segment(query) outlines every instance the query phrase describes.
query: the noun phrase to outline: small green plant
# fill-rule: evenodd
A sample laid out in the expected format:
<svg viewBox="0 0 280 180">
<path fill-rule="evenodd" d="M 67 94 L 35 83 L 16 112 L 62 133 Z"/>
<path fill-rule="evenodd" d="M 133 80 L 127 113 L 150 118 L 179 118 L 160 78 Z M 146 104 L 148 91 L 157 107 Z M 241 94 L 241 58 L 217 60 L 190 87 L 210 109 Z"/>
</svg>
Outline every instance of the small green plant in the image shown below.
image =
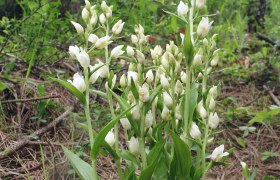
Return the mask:
<svg viewBox="0 0 280 180">
<path fill-rule="evenodd" d="M 208 79 L 213 69 L 219 62 L 219 49 L 217 49 L 215 40 L 216 34 L 209 38 L 207 36 L 213 22 L 206 16 L 199 16 L 200 11 L 205 8 L 205 0 L 192 0 L 188 3 L 180 2 L 177 8 L 177 14 L 166 12 L 186 24 L 186 33 L 181 35 L 182 41 L 177 45 L 172 41 L 167 44 L 165 50 L 159 45 L 152 48 L 148 46 L 144 28 L 139 24 L 134 27 L 135 34 L 131 34 L 132 45 L 126 45 L 126 51 L 122 50 L 125 46 L 117 44 L 125 22 L 114 19 L 112 13 L 113 7 L 107 5 L 104 0 L 101 5 L 91 5 L 89 1 L 85 0 L 85 6 L 82 11 L 83 25 L 76 22 L 71 21 L 79 36 L 82 46 L 69 46 L 70 57 L 77 59 L 83 69 L 83 74 L 77 71 L 72 80 L 67 81 L 51 78 L 62 85 L 77 97 L 84 107 L 87 124 L 83 127 L 88 131 L 90 142 L 90 149 L 91 165 L 86 162 L 64 146 L 63 149 L 71 164 L 82 179 L 99 179 L 96 170 L 96 163 L 99 152 L 102 146 L 111 154 L 114 159 L 120 179 L 206 179 L 206 173 L 211 167 L 221 164 L 229 153 L 224 152 L 225 148 L 223 144 L 214 149 L 212 153 L 208 155 L 208 144 L 212 141 L 215 130 L 219 124 L 219 118 L 215 108 L 218 95 L 218 86 L 208 86 Z M 90 109 L 90 92 L 98 95 L 107 101 L 111 115 L 112 120 L 98 132 L 93 130 Z M 123 148 L 119 145 L 119 130 L 122 126 L 127 147 Z M 96 89 L 91 85 L 99 83 L 103 78 L 105 90 Z M 128 68 L 117 69 L 116 62 L 123 64 L 129 63 Z M 122 160 L 126 161 L 125 168 L 120 167 Z M 114 89 L 118 89 L 121 93 L 115 93 Z M 96 57 L 102 55 L 102 60 Z M 118 104 L 112 102 L 116 100 Z M 140 170 L 140 174 L 136 173 Z"/>
</svg>

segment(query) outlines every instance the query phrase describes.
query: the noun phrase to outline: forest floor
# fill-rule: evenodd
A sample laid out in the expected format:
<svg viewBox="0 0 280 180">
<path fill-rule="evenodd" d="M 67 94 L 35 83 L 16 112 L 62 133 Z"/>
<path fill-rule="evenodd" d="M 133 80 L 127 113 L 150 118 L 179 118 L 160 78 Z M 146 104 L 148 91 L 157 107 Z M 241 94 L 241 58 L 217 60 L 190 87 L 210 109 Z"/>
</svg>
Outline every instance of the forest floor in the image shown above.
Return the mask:
<svg viewBox="0 0 280 180">
<path fill-rule="evenodd" d="M 78 150 L 86 147 L 87 134 L 81 129 L 73 125 L 82 109 L 76 99 L 69 93 L 61 87 L 45 78 L 47 73 L 56 73 L 62 71 L 75 71 L 75 66 L 72 64 L 58 62 L 55 64 L 39 68 L 34 66 L 31 74 L 27 81 L 23 78 L 27 69 L 27 64 L 21 63 L 16 63 L 12 74 L 8 77 L 0 76 L 9 88 L 1 92 L 0 97 L 1 101 L 0 128 L 0 179 L 46 179 L 72 179 L 74 171 L 69 170 L 69 165 L 62 152 L 61 145 Z M 249 120 L 255 116 L 257 112 L 267 108 L 275 103 L 262 85 L 267 80 L 260 77 L 252 77 L 247 81 L 241 83 L 239 80 L 232 79 L 231 75 L 225 75 L 220 73 L 212 77 L 213 81 L 221 82 L 221 95 L 218 104 L 220 113 L 223 120 L 215 137 L 214 144 L 210 145 L 209 152 L 220 142 L 225 143 L 227 149 L 234 148 L 233 152 L 227 160 L 225 166 L 216 167 L 208 172 L 207 179 L 241 179 L 242 168 L 239 161 L 243 161 L 247 163 L 251 172 L 255 171 L 257 174 L 257 179 L 262 179 L 267 175 L 269 175 L 280 178 L 280 156 L 267 155 L 263 152 L 280 152 L 280 128 L 279 123 L 262 123 L 254 124 L 256 130 L 243 137 L 243 132 L 238 128 L 241 126 L 247 126 Z M 103 179 L 116 179 L 116 172 L 112 160 L 109 155 L 108 157 L 100 157 L 98 163 L 98 172 Z M 279 100 L 280 86 L 275 82 L 271 82 L 274 93 Z M 47 125 L 55 120 L 58 124 L 46 130 Z M 98 107 L 101 112 L 107 105 L 101 102 L 101 107 Z M 46 99 L 37 99 L 33 97 L 43 97 Z M 96 126 L 100 126 L 100 122 L 95 122 Z M 8 102 L 16 98 L 16 102 Z M 8 149 L 12 150 L 10 152 L 4 151 Z M 42 88 L 39 84 L 45 84 Z M 59 118 L 63 113 L 64 117 Z M 6 56 L 7 60 L 11 57 Z M 102 101 L 97 98 L 96 101 Z M 19 99 L 23 99 L 22 103 Z M 81 155 L 82 151 L 78 151 Z"/>
</svg>

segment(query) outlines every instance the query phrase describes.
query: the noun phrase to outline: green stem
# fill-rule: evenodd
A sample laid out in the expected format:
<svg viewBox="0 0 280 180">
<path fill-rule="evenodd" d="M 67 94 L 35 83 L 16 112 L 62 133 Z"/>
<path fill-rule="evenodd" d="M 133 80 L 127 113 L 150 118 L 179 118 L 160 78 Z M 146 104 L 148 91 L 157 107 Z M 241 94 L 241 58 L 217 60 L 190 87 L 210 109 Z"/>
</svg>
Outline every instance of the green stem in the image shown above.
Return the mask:
<svg viewBox="0 0 280 180">
<path fill-rule="evenodd" d="M 140 134 L 139 141 L 140 151 L 142 162 L 142 170 L 146 168 L 147 166 L 146 156 L 145 149 L 145 133 L 144 135 L 145 131 L 145 118 L 144 109 L 145 108 L 141 107 L 141 115 L 140 130 Z"/>
<path fill-rule="evenodd" d="M 171 96 L 173 101 L 172 108 L 173 113 L 172 122 L 173 130 L 176 131 L 176 104 L 175 89 L 175 75 L 174 70 L 172 70 L 171 75 Z"/>
<path fill-rule="evenodd" d="M 85 109 L 85 113 L 88 127 L 90 142 L 91 149 L 92 147 L 94 142 L 94 138 L 93 133 L 91 120 L 90 116 L 89 105 L 89 81 L 88 77 L 89 75 L 88 68 L 84 68 L 84 74 L 85 78 L 86 90 L 85 99 L 86 97 Z"/>
<path fill-rule="evenodd" d="M 185 104 L 186 106 L 184 110 L 184 132 L 187 133 L 188 131 L 188 126 L 190 122 L 189 121 L 190 105 L 190 86 L 191 74 L 190 69 L 188 66 L 186 69 L 186 81 L 185 98 Z"/>
<path fill-rule="evenodd" d="M 206 128 L 203 142 L 201 155 L 202 165 L 202 170 L 203 174 L 202 176 L 202 180 L 205 180 L 206 176 L 206 167 L 205 169 L 206 160 L 205 153 L 207 144 L 208 136 L 209 127 L 207 123 L 206 126 Z"/>
<path fill-rule="evenodd" d="M 87 122 L 89 137 L 90 141 L 90 145 L 91 149 L 93 148 L 94 140 L 92 125 L 90 116 L 89 105 L 89 75 L 88 68 L 84 68 L 84 72 L 86 88 L 86 96 L 85 94 L 86 99 L 85 108 L 84 106 L 85 110 L 85 113 Z M 95 179 L 98 179 L 96 168 L 96 161 L 94 160 L 92 160 L 93 175 Z"/>
</svg>

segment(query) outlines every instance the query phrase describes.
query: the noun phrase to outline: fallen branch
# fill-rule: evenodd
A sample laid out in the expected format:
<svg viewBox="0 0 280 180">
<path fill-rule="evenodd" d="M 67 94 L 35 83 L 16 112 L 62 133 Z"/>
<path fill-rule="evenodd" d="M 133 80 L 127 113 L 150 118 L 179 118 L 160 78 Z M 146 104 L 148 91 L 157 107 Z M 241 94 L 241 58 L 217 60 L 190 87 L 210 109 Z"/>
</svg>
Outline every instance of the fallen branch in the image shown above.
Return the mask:
<svg viewBox="0 0 280 180">
<path fill-rule="evenodd" d="M 53 121 L 46 126 L 36 131 L 28 136 L 23 137 L 20 141 L 15 144 L 8 147 L 4 150 L 5 151 L 0 152 L 0 159 L 2 159 L 12 154 L 16 151 L 25 146 L 29 145 L 29 142 L 35 137 L 39 137 L 43 135 L 45 133 L 49 131 L 62 121 L 65 117 L 67 117 L 69 113 L 73 110 L 73 107 L 68 107 L 67 110 Z"/>
<path fill-rule="evenodd" d="M 278 107 L 279 105 L 280 107 L 280 101 L 278 99 L 269 88 L 265 85 L 263 85 L 264 89 L 268 92 L 271 97 Z"/>
<path fill-rule="evenodd" d="M 49 99 L 60 98 L 62 96 L 58 95 L 51 95 L 49 96 L 37 97 L 33 98 L 23 99 L 17 99 L 9 100 L 1 101 L 2 104 L 7 103 L 16 103 L 18 102 L 23 103 L 21 102 L 36 101 L 40 100 Z"/>
</svg>

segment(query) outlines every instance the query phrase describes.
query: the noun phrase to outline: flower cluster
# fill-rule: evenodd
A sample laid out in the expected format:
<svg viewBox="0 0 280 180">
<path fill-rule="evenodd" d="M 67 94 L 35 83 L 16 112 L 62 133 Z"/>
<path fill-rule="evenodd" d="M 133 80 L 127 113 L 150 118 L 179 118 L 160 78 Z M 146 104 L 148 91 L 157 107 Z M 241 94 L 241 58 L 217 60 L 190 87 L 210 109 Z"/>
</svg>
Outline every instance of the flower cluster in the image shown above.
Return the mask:
<svg viewBox="0 0 280 180">
<path fill-rule="evenodd" d="M 121 19 L 114 22 L 112 6 L 108 6 L 104 0 L 99 7 L 91 5 L 89 1 L 85 0 L 85 6 L 82 11 L 82 17 L 84 21 L 84 26 L 76 22 L 71 21 L 79 36 L 85 40 L 84 45 L 80 47 L 75 45 L 69 47 L 69 55 L 78 61 L 83 69 L 83 76 L 79 71 L 68 82 L 85 96 L 85 111 L 90 139 L 91 148 L 95 150 L 95 139 L 91 124 L 90 111 L 90 89 L 107 100 L 111 114 L 113 120 L 106 126 L 99 136 L 118 156 L 115 161 L 121 178 L 123 174 L 120 164 L 122 156 L 134 171 L 138 169 L 143 171 L 151 165 L 147 157 L 149 153 L 161 149 L 157 146 L 166 143 L 158 153 L 167 158 L 178 156 L 175 143 L 180 142 L 178 146 L 189 147 L 197 151 L 197 156 L 189 159 L 196 159 L 193 164 L 203 171 L 201 175 L 205 180 L 205 173 L 213 162 L 221 161 L 228 153 L 224 151 L 224 144 L 217 147 L 209 157 L 211 162 L 207 162 L 206 158 L 207 145 L 213 140 L 213 130 L 218 127 L 220 120 L 216 111 L 216 102 L 219 94 L 217 86 L 209 86 L 207 81 L 213 69 L 219 62 L 219 49 L 216 48 L 215 35 L 208 37 L 213 21 L 209 21 L 208 17 L 202 17 L 195 30 L 193 25 L 199 18 L 193 16 L 195 10 L 205 8 L 205 0 L 191 0 L 191 4 L 185 3 L 181 1 L 177 7 L 177 17 L 186 22 L 186 34 L 180 34 L 183 42 L 176 45 L 175 41 L 171 41 L 163 48 L 158 45 L 151 49 L 148 44 L 148 37 L 145 33 L 144 28 L 139 24 L 134 26 L 134 32 L 131 36 L 131 45 L 117 45 L 116 38 L 122 31 L 125 24 Z M 128 65 L 126 69 L 119 72 L 112 68 L 113 60 L 122 62 L 126 60 Z M 123 128 L 126 144 L 122 149 L 119 143 L 119 124 Z M 105 81 L 105 92 L 93 88 L 92 84 L 98 83 L 101 78 Z M 172 172 L 174 162 L 170 160 L 166 162 L 169 168 L 166 172 Z M 99 59 L 90 57 L 96 57 L 97 52 L 104 52 L 104 56 Z M 118 88 L 120 94 L 114 93 L 114 88 Z M 186 178 L 183 175 L 178 175 L 178 179 Z M 95 167 L 95 158 L 92 163 Z M 122 113 L 121 117 L 115 116 Z M 132 159 L 136 160 L 131 163 Z"/>
</svg>

